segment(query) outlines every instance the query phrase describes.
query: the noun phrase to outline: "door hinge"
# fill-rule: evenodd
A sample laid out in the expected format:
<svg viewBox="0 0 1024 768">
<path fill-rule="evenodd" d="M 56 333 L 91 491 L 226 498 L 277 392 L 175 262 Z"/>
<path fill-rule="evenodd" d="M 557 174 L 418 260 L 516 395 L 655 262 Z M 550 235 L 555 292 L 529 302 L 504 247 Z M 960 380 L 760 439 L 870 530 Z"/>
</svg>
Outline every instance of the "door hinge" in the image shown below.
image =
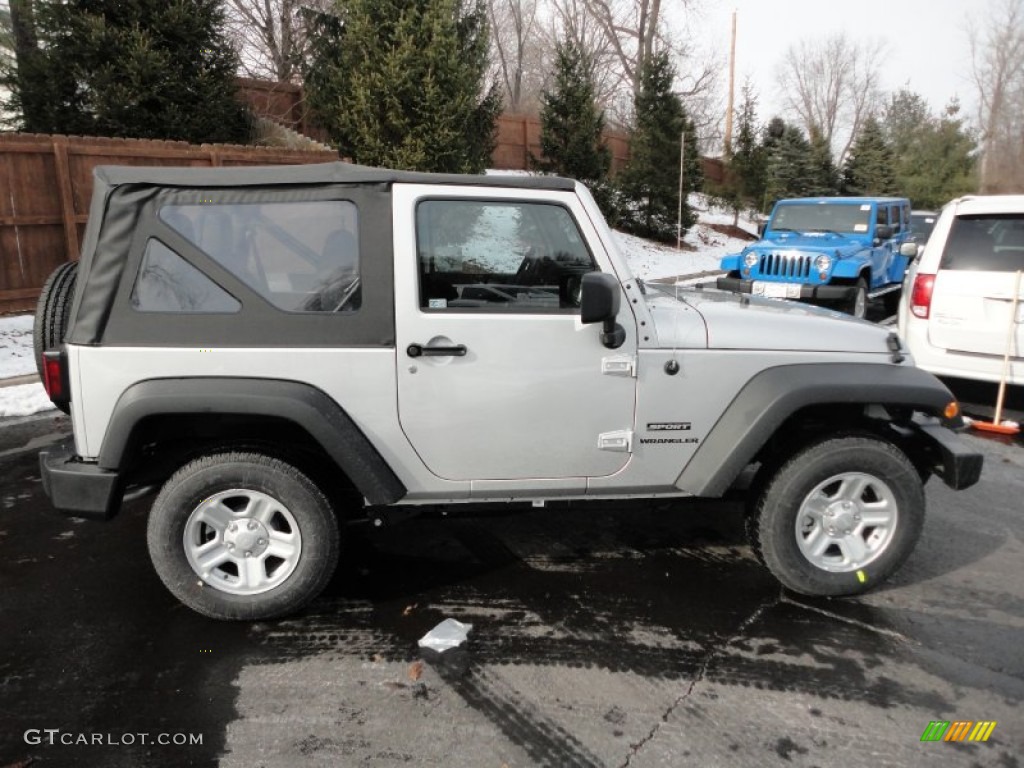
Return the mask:
<svg viewBox="0 0 1024 768">
<path fill-rule="evenodd" d="M 599 450 L 603 450 L 615 452 L 632 452 L 633 430 L 619 430 L 610 432 L 602 433 L 599 435 L 598 446 Z"/>
<path fill-rule="evenodd" d="M 602 358 L 602 374 L 607 375 L 636 377 L 637 373 L 637 362 L 636 357 L 625 355 L 615 355 Z"/>
</svg>

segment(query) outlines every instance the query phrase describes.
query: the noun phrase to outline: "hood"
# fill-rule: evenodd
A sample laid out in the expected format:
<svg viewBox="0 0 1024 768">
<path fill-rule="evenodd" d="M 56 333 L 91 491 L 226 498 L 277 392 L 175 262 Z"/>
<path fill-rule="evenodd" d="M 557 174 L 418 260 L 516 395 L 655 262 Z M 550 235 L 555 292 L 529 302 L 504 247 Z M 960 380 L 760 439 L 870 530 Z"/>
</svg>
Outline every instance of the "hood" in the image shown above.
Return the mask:
<svg viewBox="0 0 1024 768">
<path fill-rule="evenodd" d="M 888 353 L 887 340 L 893 330 L 834 311 L 801 303 L 743 296 L 723 291 L 648 285 L 648 300 L 661 348 L 692 348 L 702 346 L 712 349 L 848 352 L 855 353 Z M 693 321 L 695 313 L 703 320 L 703 344 L 698 344 Z"/>
<path fill-rule="evenodd" d="M 808 233 L 784 233 L 772 234 L 771 239 L 767 239 L 756 242 L 743 249 L 743 253 L 751 251 L 783 251 L 791 249 L 798 250 L 803 254 L 814 253 L 821 253 L 840 258 L 852 252 L 858 251 L 864 247 L 864 243 L 853 236 L 824 232 L 812 232 Z"/>
</svg>

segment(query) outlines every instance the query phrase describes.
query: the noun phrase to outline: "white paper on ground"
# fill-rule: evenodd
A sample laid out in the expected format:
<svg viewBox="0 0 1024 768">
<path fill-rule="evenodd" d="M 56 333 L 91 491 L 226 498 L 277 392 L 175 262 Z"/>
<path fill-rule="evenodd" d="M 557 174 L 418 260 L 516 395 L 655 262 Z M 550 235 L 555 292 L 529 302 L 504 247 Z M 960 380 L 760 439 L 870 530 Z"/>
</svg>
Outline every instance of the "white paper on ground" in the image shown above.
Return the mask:
<svg viewBox="0 0 1024 768">
<path fill-rule="evenodd" d="M 448 618 L 438 624 L 418 641 L 419 647 L 431 649 L 440 652 L 459 646 L 465 641 L 473 625 Z"/>
</svg>

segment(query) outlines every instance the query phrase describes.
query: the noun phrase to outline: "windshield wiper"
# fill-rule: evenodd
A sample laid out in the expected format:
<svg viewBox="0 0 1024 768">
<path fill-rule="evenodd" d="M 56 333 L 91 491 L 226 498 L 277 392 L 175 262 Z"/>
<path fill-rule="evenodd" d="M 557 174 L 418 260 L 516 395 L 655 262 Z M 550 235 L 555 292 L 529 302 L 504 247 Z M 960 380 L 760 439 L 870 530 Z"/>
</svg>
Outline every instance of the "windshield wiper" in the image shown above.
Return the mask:
<svg viewBox="0 0 1024 768">
<path fill-rule="evenodd" d="M 817 228 L 807 230 L 807 232 L 819 232 L 834 235 L 838 237 L 843 237 L 840 233 L 830 229 Z"/>
</svg>

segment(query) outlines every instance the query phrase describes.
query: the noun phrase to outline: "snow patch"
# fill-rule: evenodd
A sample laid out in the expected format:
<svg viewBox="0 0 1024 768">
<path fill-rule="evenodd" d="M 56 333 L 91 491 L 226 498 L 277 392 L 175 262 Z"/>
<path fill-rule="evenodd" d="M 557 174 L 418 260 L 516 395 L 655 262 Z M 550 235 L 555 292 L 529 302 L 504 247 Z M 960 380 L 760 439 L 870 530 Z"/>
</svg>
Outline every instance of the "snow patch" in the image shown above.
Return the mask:
<svg viewBox="0 0 1024 768">
<path fill-rule="evenodd" d="M 0 378 L 6 378 L 28 374 L 36 372 L 32 333 L 34 319 L 32 315 L 0 317 Z"/>
<path fill-rule="evenodd" d="M 0 388 L 0 418 L 26 416 L 55 408 L 40 383 L 5 387 Z"/>
</svg>

